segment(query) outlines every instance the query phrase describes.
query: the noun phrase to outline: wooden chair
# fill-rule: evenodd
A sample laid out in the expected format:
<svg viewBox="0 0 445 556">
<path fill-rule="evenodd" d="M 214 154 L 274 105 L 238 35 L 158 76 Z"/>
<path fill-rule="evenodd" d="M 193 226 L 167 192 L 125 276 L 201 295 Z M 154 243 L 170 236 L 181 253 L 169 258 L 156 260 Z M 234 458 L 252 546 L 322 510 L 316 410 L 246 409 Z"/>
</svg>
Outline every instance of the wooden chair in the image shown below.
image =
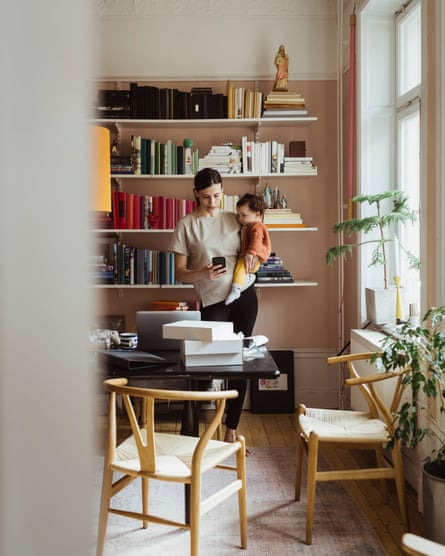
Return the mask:
<svg viewBox="0 0 445 556">
<path fill-rule="evenodd" d="M 384 450 L 393 426 L 392 412 L 399 406 L 404 389 L 403 378 L 404 370 L 387 373 L 381 373 L 360 377 L 354 366 L 355 362 L 369 360 L 373 353 L 362 353 L 327 358 L 329 364 L 346 364 L 350 377 L 344 381 L 347 386 L 357 386 L 365 397 L 369 410 L 365 411 L 318 409 L 307 408 L 301 403 L 297 409 L 296 422 L 297 438 L 296 463 L 295 500 L 300 499 L 303 450 L 307 452 L 308 467 L 307 476 L 307 503 L 306 544 L 311 544 L 314 515 L 316 483 L 323 481 L 386 479 L 394 479 L 396 486 L 402 523 L 407 529 L 407 518 L 404 477 L 400 446 L 400 442 L 396 442 L 392 450 L 392 467 L 384 459 Z M 318 449 L 324 445 L 350 449 L 369 449 L 375 452 L 377 466 L 370 468 L 318 471 Z M 387 407 L 376 390 L 375 383 L 395 378 L 394 394 L 391 405 Z M 386 497 L 386 481 L 383 481 L 385 488 Z"/>
<path fill-rule="evenodd" d="M 127 386 L 127 378 L 108 379 L 103 384 L 109 392 L 109 421 L 108 444 L 105 457 L 98 531 L 97 556 L 103 555 L 108 516 L 111 513 L 140 520 L 143 528 L 147 528 L 149 521 L 190 530 L 190 556 L 199 556 L 199 542 L 200 520 L 202 515 L 232 495 L 238 493 L 241 548 L 247 548 L 247 527 L 245 441 L 244 437 L 239 436 L 236 442 L 229 443 L 211 439 L 223 417 L 226 400 L 238 396 L 237 390 L 216 391 L 181 391 L 159 390 Z M 200 437 L 187 436 L 179 434 L 155 432 L 154 408 L 156 400 L 192 401 L 199 402 L 214 401 L 216 405 L 214 416 Z M 149 483 L 150 479 L 181 483 L 189 489 L 189 520 L 185 517 L 184 521 L 173 521 L 163 516 L 156 515 L 149 510 Z M 110 499 L 138 477 L 141 477 L 141 493 L 142 505 L 141 512 L 126 511 L 112 507 Z M 203 500 L 201 489 L 202 475 L 212 469 L 218 469 L 233 472 L 233 481 Z M 133 434 L 117 446 L 117 427 L 118 395 L 122 398 Z M 134 407 L 135 402 L 142 400 L 143 411 L 140 425 Z M 231 455 L 235 455 L 235 464 L 224 463 Z M 114 472 L 124 475 L 114 481 Z"/>
<path fill-rule="evenodd" d="M 429 540 L 417 535 L 409 533 L 405 533 L 402 538 L 402 547 L 404 552 L 409 556 L 445 556 L 445 546 L 436 542 Z"/>
</svg>

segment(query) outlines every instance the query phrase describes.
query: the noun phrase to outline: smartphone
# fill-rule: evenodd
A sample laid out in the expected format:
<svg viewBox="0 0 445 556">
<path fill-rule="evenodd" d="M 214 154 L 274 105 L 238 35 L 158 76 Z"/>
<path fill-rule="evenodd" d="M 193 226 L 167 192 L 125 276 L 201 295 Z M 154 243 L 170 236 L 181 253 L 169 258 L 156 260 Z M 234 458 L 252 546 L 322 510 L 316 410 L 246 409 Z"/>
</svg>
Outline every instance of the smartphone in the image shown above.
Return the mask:
<svg viewBox="0 0 445 556">
<path fill-rule="evenodd" d="M 225 257 L 222 256 L 212 257 L 212 264 L 213 266 L 218 265 L 222 265 L 224 268 L 226 265 Z"/>
</svg>

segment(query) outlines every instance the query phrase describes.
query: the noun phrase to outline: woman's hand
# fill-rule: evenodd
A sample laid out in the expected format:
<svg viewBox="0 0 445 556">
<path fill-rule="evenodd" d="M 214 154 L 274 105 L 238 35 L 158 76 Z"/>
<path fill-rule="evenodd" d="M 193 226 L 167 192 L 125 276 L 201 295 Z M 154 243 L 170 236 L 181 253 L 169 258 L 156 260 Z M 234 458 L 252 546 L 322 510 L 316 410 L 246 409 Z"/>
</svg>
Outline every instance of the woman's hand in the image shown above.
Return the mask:
<svg viewBox="0 0 445 556">
<path fill-rule="evenodd" d="M 204 279 L 215 280 L 226 274 L 227 270 L 225 266 L 221 265 L 213 265 L 209 264 L 201 268 L 192 270 L 187 268 L 187 257 L 183 255 L 175 254 L 175 275 L 177 279 L 185 283 L 190 283 Z"/>
<path fill-rule="evenodd" d="M 214 280 L 219 278 L 227 273 L 227 269 L 226 266 L 220 264 L 216 265 L 213 265 L 209 264 L 206 268 L 206 277 L 210 280 Z"/>
</svg>

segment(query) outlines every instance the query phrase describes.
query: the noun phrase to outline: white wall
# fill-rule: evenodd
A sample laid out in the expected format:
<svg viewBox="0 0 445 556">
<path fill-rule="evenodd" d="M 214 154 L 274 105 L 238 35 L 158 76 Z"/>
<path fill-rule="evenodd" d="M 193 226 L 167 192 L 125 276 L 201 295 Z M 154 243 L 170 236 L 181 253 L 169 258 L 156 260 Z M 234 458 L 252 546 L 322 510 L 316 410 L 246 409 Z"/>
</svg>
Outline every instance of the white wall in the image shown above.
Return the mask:
<svg viewBox="0 0 445 556">
<path fill-rule="evenodd" d="M 89 300 L 87 282 L 87 194 L 89 183 L 87 110 L 90 100 L 86 82 L 91 73 L 88 61 L 91 57 L 91 20 L 86 1 L 55 0 L 2 2 L 2 31 L 0 35 L 0 65 L 2 69 L 0 93 L 0 180 L 1 188 L 0 217 L 0 248 L 2 269 L 0 283 L 0 551 L 3 556 L 79 556 L 90 553 L 94 528 L 91 522 L 92 509 L 89 467 L 92 443 L 91 407 L 93 384 L 86 349 Z"/>
<path fill-rule="evenodd" d="M 119 79 L 184 80 L 192 78 L 199 80 L 228 80 L 273 79 L 275 75 L 274 57 L 280 44 L 284 44 L 290 58 L 289 79 L 336 79 L 336 16 L 337 0 L 191 0 L 179 2 L 173 0 L 134 2 L 119 0 L 97 2 L 97 8 L 103 27 L 102 39 L 103 61 L 98 77 Z"/>
</svg>

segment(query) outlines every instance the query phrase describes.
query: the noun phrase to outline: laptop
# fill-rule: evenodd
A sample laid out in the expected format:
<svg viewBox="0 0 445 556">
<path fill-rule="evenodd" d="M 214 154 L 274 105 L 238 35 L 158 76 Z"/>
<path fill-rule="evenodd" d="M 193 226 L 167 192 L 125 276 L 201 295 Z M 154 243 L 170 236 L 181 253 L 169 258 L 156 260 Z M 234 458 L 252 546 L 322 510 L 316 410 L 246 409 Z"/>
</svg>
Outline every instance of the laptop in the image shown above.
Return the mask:
<svg viewBox="0 0 445 556">
<path fill-rule="evenodd" d="M 151 352 L 168 351 L 174 351 L 178 352 L 180 348 L 180 340 L 172 339 L 164 339 L 162 335 L 162 325 L 183 320 L 201 320 L 201 315 L 200 311 L 136 311 L 136 327 L 138 335 L 138 344 L 137 351 Z"/>
</svg>

